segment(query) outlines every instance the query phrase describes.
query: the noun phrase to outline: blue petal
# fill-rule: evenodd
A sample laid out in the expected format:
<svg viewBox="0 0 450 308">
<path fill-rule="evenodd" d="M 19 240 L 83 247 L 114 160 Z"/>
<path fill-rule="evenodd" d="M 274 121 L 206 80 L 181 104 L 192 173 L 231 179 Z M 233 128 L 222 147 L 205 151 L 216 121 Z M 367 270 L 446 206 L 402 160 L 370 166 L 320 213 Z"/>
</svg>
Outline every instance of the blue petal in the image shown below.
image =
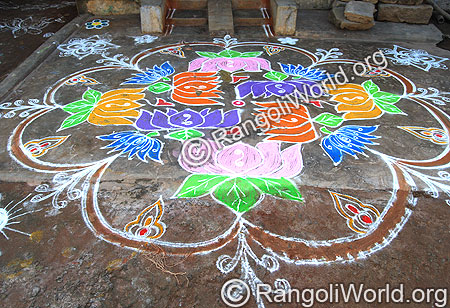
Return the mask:
<svg viewBox="0 0 450 308">
<path fill-rule="evenodd" d="M 331 136 L 326 136 L 328 137 L 323 138 L 321 142 L 321 145 L 323 149 L 330 158 L 331 158 L 335 165 L 341 163 L 343 157 L 343 153 L 330 142 L 329 137 Z"/>
</svg>

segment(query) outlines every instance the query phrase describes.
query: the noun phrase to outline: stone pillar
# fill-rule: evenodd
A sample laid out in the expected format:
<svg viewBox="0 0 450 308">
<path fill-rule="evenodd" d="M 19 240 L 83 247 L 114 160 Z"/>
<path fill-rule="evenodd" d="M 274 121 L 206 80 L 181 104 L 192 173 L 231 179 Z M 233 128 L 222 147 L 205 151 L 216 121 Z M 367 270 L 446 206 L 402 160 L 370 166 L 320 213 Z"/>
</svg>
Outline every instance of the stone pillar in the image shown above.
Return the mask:
<svg viewBox="0 0 450 308">
<path fill-rule="evenodd" d="M 162 33 L 164 29 L 166 5 L 165 0 L 141 0 L 140 16 L 141 18 L 141 29 L 142 33 Z"/>
<path fill-rule="evenodd" d="M 296 30 L 297 8 L 297 3 L 293 0 L 271 0 L 271 15 L 273 20 L 274 30 L 276 35 L 294 35 Z"/>
</svg>

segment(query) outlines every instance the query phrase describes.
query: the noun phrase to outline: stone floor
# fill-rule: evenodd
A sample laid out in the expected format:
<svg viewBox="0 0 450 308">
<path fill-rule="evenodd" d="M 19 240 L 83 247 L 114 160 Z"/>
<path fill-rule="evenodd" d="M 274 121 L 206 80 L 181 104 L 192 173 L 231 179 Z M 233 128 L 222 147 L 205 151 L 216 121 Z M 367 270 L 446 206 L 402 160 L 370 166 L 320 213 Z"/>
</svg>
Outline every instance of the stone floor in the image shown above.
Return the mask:
<svg viewBox="0 0 450 308">
<path fill-rule="evenodd" d="M 248 285 L 248 292 L 232 294 L 249 299 L 245 307 L 311 307 L 311 292 L 302 292 L 301 303 L 273 303 L 256 297 L 257 284 L 268 283 L 273 289 L 336 289 L 353 283 L 364 288 L 404 288 L 404 303 L 397 306 L 409 308 L 414 288 L 434 288 L 418 307 L 446 307 L 449 282 L 449 160 L 450 100 L 449 65 L 450 52 L 427 44 L 353 42 L 277 37 L 267 38 L 262 31 L 238 31 L 235 37 L 212 38 L 199 29 L 177 28 L 167 37 L 142 36 L 137 17 L 92 17 L 63 43 L 2 102 L 0 141 L 0 307 L 227 307 L 220 295 L 224 283 L 236 277 Z M 315 298 L 314 307 L 374 307 L 370 292 L 366 302 L 324 300 L 323 290 Z M 391 307 L 385 295 L 376 306 Z M 256 131 L 251 128 L 258 116 L 263 120 Z M 213 136 L 222 136 L 222 144 L 213 143 Z M 302 97 L 296 104 L 295 93 Z"/>
</svg>

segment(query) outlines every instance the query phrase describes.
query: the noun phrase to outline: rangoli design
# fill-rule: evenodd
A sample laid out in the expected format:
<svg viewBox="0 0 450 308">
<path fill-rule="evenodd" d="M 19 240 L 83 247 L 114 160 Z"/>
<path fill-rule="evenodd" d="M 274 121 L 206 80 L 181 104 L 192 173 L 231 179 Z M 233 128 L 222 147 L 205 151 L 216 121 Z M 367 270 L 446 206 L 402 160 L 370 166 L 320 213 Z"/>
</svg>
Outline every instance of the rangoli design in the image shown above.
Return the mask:
<svg viewBox="0 0 450 308">
<path fill-rule="evenodd" d="M 73 39 L 58 47 L 62 56 L 74 56 L 76 61 L 88 56 L 97 56 L 96 66 L 84 68 L 60 79 L 48 89 L 42 99 L 17 100 L 0 104 L 1 121 L 20 121 L 12 132 L 8 146 L 9 155 L 20 165 L 33 171 L 53 174 L 52 183 L 37 186 L 31 202 L 50 202 L 57 210 L 81 201 L 82 216 L 86 225 L 99 239 L 126 249 L 178 256 L 217 253 L 217 269 L 225 275 L 239 270 L 254 295 L 259 281 L 255 265 L 275 274 L 283 263 L 298 265 L 349 262 L 368 257 L 388 245 L 400 233 L 418 202 L 413 192 L 424 185 L 434 198 L 442 192 L 450 197 L 449 173 L 445 169 L 450 165 L 450 147 L 449 143 L 450 117 L 437 106 L 449 103 L 448 93 L 432 88 L 419 90 L 414 82 L 390 68 L 371 67 L 365 75 L 341 84 L 331 84 L 328 79 L 336 73 L 336 65 L 349 66 L 360 61 L 343 58 L 339 49 L 309 51 L 293 45 L 298 40 L 289 38 L 279 39 L 284 44 L 263 42 L 240 42 L 228 35 L 209 42 L 185 42 L 148 48 L 134 55 L 108 55 L 104 51 L 120 47 L 109 39 L 96 36 L 84 39 Z M 363 196 L 353 196 L 341 191 L 328 191 L 322 213 L 335 221 L 334 237 L 314 240 L 289 231 L 280 234 L 252 219 L 250 213 L 271 205 L 283 211 L 306 211 L 309 198 L 302 180 L 309 172 L 323 172 L 307 164 L 312 152 L 323 153 L 321 163 L 327 179 L 355 163 L 377 162 L 386 172 L 392 185 L 383 202 L 374 203 Z M 152 179 L 159 170 L 177 170 L 183 175 L 172 187 L 141 206 L 136 206 L 125 222 L 117 225 L 107 214 L 98 198 L 103 174 L 118 165 L 124 165 L 126 170 L 144 169 Z M 187 202 L 194 199 L 202 200 L 224 208 L 233 217 L 223 223 L 227 228 L 206 238 L 192 238 L 189 243 L 167 240 L 171 230 L 170 203 Z M 100 159 L 78 163 L 56 161 L 55 157 L 77 145 L 75 135 L 80 128 L 86 128 L 92 149 Z M 394 46 L 391 54 L 398 64 L 409 64 L 421 69 L 442 68 L 444 59 Z M 398 156 L 392 146 L 392 135 L 428 144 L 434 157 L 420 158 L 409 152 L 406 158 Z M 30 214 L 19 203 L 0 207 L 0 232 L 15 231 L 28 235 L 27 226 L 12 228 L 19 215 Z M 47 125 L 47 115 L 59 120 L 52 134 L 29 137 L 30 126 Z M 256 121 L 251 140 L 243 138 L 257 116 L 267 118 L 266 127 Z M 235 141 L 221 144 L 211 138 L 212 131 L 219 131 Z M 122 79 L 114 84 L 101 76 L 119 71 Z M 415 125 L 417 111 L 428 120 L 429 128 Z M 220 254 L 219 250 L 231 243 L 237 248 L 234 255 Z M 182 145 L 194 138 L 203 138 L 204 142 L 193 149 Z M 189 155 L 211 153 L 201 164 L 193 162 Z M 287 290 L 290 285 L 288 280 L 276 277 L 274 285 Z M 135 38 L 137 44 L 154 42 L 153 38 Z M 398 127 L 386 127 L 385 118 L 398 123 Z M 262 256 L 250 248 L 256 243 L 263 251 Z M 298 62 L 290 63 L 283 61 L 289 53 Z M 69 100 L 61 102 L 62 93 L 70 93 Z M 389 88 L 376 78 L 389 79 Z M 328 93 L 317 90 L 321 83 L 328 89 Z M 261 308 L 266 304 L 260 299 L 255 303 Z M 408 55 L 400 61 L 399 53 Z"/>
</svg>

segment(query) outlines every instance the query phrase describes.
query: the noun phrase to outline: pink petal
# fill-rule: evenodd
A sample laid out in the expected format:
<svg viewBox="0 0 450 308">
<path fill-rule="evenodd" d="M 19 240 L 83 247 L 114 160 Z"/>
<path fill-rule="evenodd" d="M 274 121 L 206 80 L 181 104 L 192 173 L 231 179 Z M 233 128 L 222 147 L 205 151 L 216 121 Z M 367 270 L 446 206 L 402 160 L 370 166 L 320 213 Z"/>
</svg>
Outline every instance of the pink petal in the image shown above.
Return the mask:
<svg viewBox="0 0 450 308">
<path fill-rule="evenodd" d="M 291 178 L 298 175 L 301 171 L 303 167 L 303 164 L 301 150 L 301 144 L 297 144 L 287 148 L 281 152 L 282 166 L 279 170 L 269 175 L 269 177 L 274 178 L 279 178 L 283 177 L 287 178 Z"/>
<path fill-rule="evenodd" d="M 256 147 L 263 155 L 264 162 L 256 168 L 246 173 L 247 176 L 255 177 L 264 176 L 273 172 L 279 169 L 282 165 L 282 159 L 280 153 L 280 143 L 274 142 L 268 141 L 270 142 L 261 142 L 256 145 Z"/>
<path fill-rule="evenodd" d="M 209 59 L 207 58 L 205 58 L 201 57 L 203 58 L 198 58 L 194 60 L 189 63 L 189 67 L 188 69 L 189 71 L 193 71 L 197 69 L 201 68 L 202 64 Z"/>
<path fill-rule="evenodd" d="M 202 65 L 202 67 L 200 71 L 205 72 L 216 72 L 219 70 L 217 66 L 218 60 L 220 60 L 220 58 L 217 58 L 213 59 L 207 59 Z"/>
<path fill-rule="evenodd" d="M 214 159 L 217 153 L 217 146 L 215 142 L 209 142 L 210 146 L 211 152 L 207 161 L 200 165 L 192 165 L 190 157 L 199 158 L 203 157 L 200 155 L 195 155 L 201 153 L 207 153 L 208 147 L 204 144 L 201 145 L 199 149 L 194 148 L 188 153 L 188 147 L 183 148 L 184 152 L 179 155 L 178 161 L 181 167 L 187 171 L 192 173 L 205 174 L 215 174 L 222 175 L 229 174 L 229 172 L 217 165 Z M 195 163 L 196 158 L 191 160 Z"/>
<path fill-rule="evenodd" d="M 218 153 L 217 158 L 217 165 L 228 170 L 229 170 L 236 175 L 240 174 L 245 175 L 247 171 L 255 168 L 262 164 L 263 159 L 259 151 L 254 147 L 247 144 L 242 143 L 238 143 L 226 147 Z"/>
<path fill-rule="evenodd" d="M 254 72 L 259 72 L 260 70 L 260 66 L 258 62 L 254 60 L 256 58 L 245 58 L 246 68 L 245 66 L 245 71 Z"/>
<path fill-rule="evenodd" d="M 219 60 L 217 64 L 220 69 L 230 72 L 233 72 L 245 67 L 246 66 L 246 62 L 244 60 L 237 58 L 232 59 L 230 58 L 218 58 L 217 60 L 221 59 Z"/>
<path fill-rule="evenodd" d="M 271 70 L 271 66 L 269 61 L 265 59 L 259 58 L 250 58 L 253 59 L 261 65 L 259 66 L 263 69 L 271 71 L 269 70 Z"/>
</svg>

